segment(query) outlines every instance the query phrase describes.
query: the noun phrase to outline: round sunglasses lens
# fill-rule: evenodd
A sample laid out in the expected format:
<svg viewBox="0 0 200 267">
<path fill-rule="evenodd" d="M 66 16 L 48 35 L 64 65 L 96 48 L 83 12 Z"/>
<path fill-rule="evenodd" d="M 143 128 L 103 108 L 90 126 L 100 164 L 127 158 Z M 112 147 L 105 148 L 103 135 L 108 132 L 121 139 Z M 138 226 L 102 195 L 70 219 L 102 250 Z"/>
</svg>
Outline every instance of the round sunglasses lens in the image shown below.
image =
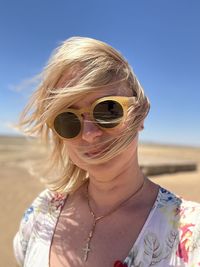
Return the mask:
<svg viewBox="0 0 200 267">
<path fill-rule="evenodd" d="M 63 112 L 56 117 L 54 121 L 54 128 L 59 135 L 65 138 L 73 138 L 77 136 L 80 132 L 81 128 L 81 123 L 79 119 L 74 113 L 68 112 Z"/>
<path fill-rule="evenodd" d="M 123 117 L 123 109 L 120 103 L 117 102 L 113 100 L 106 100 L 96 105 L 93 111 L 93 116 L 99 126 L 106 128 L 113 128 L 117 126 L 121 121 Z"/>
</svg>

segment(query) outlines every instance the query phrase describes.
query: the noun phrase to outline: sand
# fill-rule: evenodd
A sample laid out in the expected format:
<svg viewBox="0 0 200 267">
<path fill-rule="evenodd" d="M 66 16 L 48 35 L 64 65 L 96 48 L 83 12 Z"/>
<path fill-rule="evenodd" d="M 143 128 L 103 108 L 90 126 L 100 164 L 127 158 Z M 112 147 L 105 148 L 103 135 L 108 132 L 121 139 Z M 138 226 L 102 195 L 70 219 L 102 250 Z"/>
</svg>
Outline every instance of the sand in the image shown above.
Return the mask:
<svg viewBox="0 0 200 267">
<path fill-rule="evenodd" d="M 17 266 L 13 254 L 12 243 L 13 237 L 17 230 L 19 223 L 24 211 L 30 204 L 37 195 L 44 187 L 37 178 L 33 178 L 28 172 L 27 169 L 32 161 L 38 160 L 45 153 L 41 145 L 34 142 L 30 143 L 21 138 L 0 137 L 0 202 L 0 206 L 2 213 L 0 221 L 1 236 L 0 245 L 1 243 L 0 255 L 1 261 L 0 266 L 7 267 Z M 183 197 L 189 200 L 200 202 L 200 172 L 198 167 L 197 171 L 172 174 L 168 174 L 150 177 L 153 181 Z M 200 165 L 200 148 L 175 147 L 156 145 L 141 145 L 139 151 L 139 161 L 142 163 L 151 161 L 158 162 L 161 160 L 171 161 L 179 159 L 196 162 L 199 167 Z"/>
</svg>

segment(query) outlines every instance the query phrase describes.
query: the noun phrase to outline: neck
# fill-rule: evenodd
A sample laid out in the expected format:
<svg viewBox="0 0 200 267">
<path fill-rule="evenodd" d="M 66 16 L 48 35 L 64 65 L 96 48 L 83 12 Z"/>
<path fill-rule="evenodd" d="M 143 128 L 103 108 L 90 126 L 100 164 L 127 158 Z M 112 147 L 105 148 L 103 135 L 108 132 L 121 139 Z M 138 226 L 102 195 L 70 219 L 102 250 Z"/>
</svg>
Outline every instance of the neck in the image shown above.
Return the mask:
<svg viewBox="0 0 200 267">
<path fill-rule="evenodd" d="M 91 204 L 95 213 L 98 214 L 103 214 L 107 212 L 114 207 L 118 205 L 125 200 L 130 196 L 133 195 L 133 198 L 137 197 L 142 189 L 134 196 L 134 192 L 136 192 L 141 187 L 143 183 L 145 178 L 138 165 L 139 164 L 134 164 L 130 163 L 132 164 L 123 169 L 122 172 L 108 180 L 104 179 L 103 182 L 98 180 L 94 177 L 90 177 L 88 188 L 88 192 Z"/>
</svg>

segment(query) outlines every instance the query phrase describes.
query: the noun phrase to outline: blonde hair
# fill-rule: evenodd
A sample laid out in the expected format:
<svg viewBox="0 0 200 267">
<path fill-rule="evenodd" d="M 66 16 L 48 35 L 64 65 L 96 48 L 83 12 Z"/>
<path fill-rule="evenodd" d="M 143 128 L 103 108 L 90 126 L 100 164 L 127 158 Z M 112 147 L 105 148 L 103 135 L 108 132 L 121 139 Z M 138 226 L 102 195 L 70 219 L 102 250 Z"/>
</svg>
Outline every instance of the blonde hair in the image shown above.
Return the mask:
<svg viewBox="0 0 200 267">
<path fill-rule="evenodd" d="M 136 103 L 129 111 L 134 116 L 130 116 L 130 121 L 129 126 L 125 132 L 113 140 L 109 151 L 97 160 L 90 161 L 95 164 L 99 161 L 104 161 L 112 158 L 123 151 L 127 146 L 135 137 L 141 124 L 148 113 L 150 106 L 148 99 L 145 95 L 141 86 L 128 63 L 119 52 L 107 44 L 94 39 L 81 37 L 72 37 L 63 42 L 59 47 L 55 49 L 41 75 L 41 82 L 40 84 L 22 113 L 19 122 L 19 127 L 28 135 L 40 137 L 44 140 L 47 146 L 51 147 L 49 165 L 47 171 L 52 174 L 47 176 L 46 182 L 49 189 L 64 193 L 71 193 L 78 189 L 88 178 L 87 172 L 74 164 L 70 159 L 67 152 L 67 148 L 64 141 L 57 136 L 48 126 L 49 119 L 58 111 L 63 108 L 71 105 L 81 99 L 85 95 L 103 88 L 115 85 L 122 85 L 132 90 L 132 94 L 136 97 Z"/>
</svg>

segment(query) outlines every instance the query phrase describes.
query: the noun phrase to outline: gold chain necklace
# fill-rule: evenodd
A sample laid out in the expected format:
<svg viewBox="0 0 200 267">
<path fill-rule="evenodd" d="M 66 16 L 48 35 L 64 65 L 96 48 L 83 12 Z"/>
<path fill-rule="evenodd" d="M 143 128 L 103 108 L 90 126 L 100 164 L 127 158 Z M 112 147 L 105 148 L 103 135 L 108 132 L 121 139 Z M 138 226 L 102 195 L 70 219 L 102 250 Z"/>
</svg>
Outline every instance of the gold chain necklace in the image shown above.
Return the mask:
<svg viewBox="0 0 200 267">
<path fill-rule="evenodd" d="M 85 252 L 84 255 L 84 261 L 86 262 L 88 258 L 88 255 L 91 249 L 90 245 L 91 241 L 92 238 L 94 233 L 97 222 L 113 213 L 120 208 L 130 199 L 138 193 L 143 189 L 144 185 L 146 179 L 144 178 L 143 182 L 139 188 L 131 195 L 116 207 L 114 208 L 106 214 L 101 216 L 96 216 L 93 211 L 90 204 L 89 197 L 88 188 L 88 184 L 87 187 L 87 195 L 86 193 L 88 207 L 89 207 L 90 214 L 91 214 L 93 218 L 93 222 L 91 230 L 89 233 L 87 240 L 86 245 L 82 250 Z"/>
</svg>

